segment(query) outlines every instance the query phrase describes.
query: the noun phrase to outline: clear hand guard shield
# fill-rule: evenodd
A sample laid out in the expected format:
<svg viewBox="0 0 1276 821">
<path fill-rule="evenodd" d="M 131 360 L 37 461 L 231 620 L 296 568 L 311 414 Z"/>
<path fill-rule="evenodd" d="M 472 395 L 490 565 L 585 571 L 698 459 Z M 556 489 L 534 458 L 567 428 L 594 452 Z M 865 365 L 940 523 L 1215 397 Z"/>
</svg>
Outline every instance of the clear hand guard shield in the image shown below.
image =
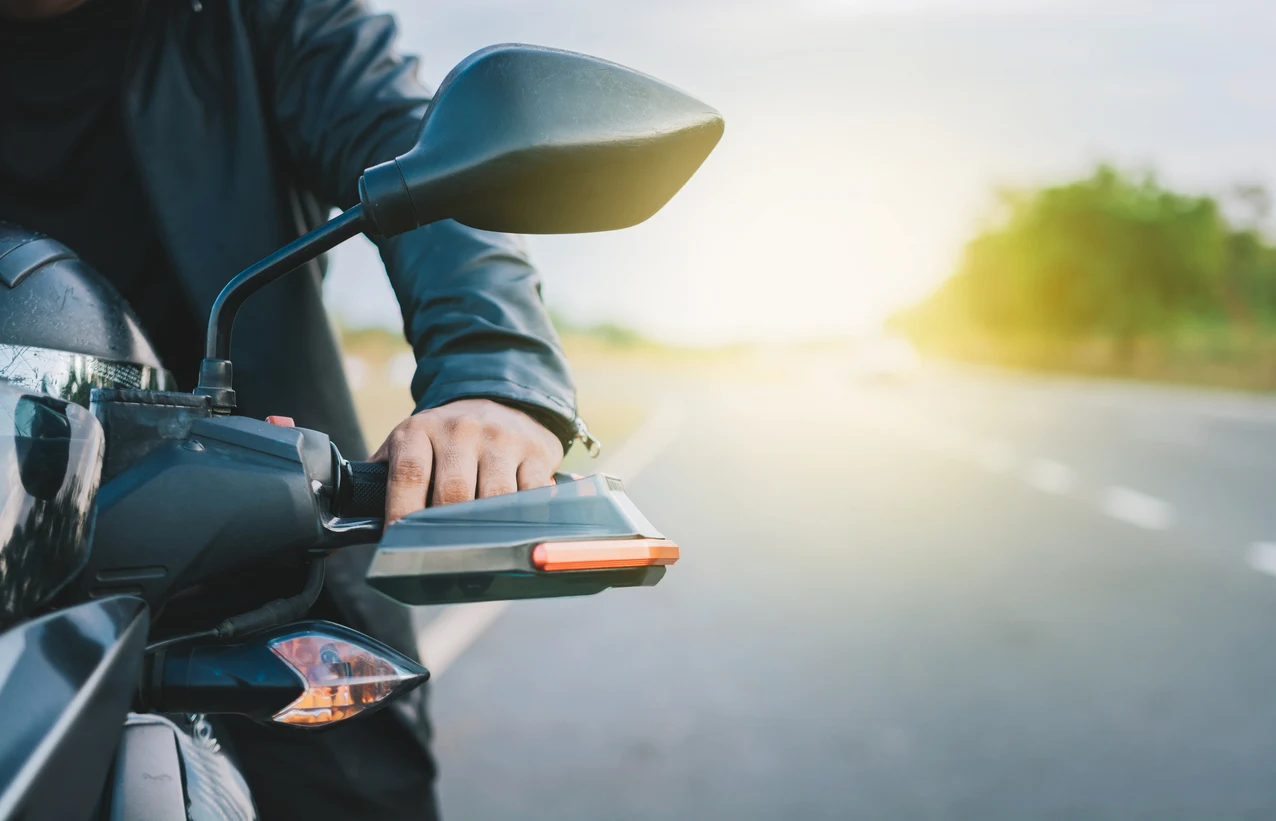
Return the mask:
<svg viewBox="0 0 1276 821">
<path fill-rule="evenodd" d="M 653 586 L 663 577 L 666 567 L 679 559 L 679 548 L 654 528 L 632 503 L 619 480 L 602 474 L 580 479 L 567 479 L 553 486 L 470 502 L 425 509 L 387 527 L 367 574 L 369 584 L 402 603 L 414 605 L 588 595 L 613 587 Z"/>
</svg>

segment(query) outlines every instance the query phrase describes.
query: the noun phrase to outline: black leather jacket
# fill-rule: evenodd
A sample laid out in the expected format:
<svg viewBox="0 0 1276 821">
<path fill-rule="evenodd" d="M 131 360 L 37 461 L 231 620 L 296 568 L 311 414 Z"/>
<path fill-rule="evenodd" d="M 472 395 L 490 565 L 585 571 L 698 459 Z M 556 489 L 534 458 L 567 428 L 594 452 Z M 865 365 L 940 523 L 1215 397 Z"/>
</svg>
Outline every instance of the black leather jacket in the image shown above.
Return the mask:
<svg viewBox="0 0 1276 821">
<path fill-rule="evenodd" d="M 416 63 L 393 52 L 396 25 L 390 16 L 371 14 L 359 0 L 149 0 L 142 11 L 124 86 L 124 122 L 164 246 L 199 317 L 207 317 L 218 291 L 239 271 L 324 221 L 331 206 L 349 207 L 358 202 L 356 184 L 363 170 L 410 148 L 431 95 L 415 79 Z M 541 301 L 539 279 L 518 240 L 444 221 L 378 243 L 419 365 L 410 389 L 419 409 L 466 397 L 487 397 L 514 404 L 530 412 L 567 443 L 573 434 L 574 386 L 560 344 Z M 265 288 L 246 303 L 235 324 L 232 347 L 239 412 L 249 416 L 286 415 L 306 427 L 327 431 L 349 459 L 366 453 L 334 338 L 321 301 L 322 265 L 313 264 Z M 407 612 L 362 583 L 371 549 L 351 547 L 329 557 L 326 593 L 341 613 L 324 612 L 415 656 L 415 640 Z M 418 740 L 427 743 L 422 690 L 397 708 L 417 714 L 409 723 Z"/>
<path fill-rule="evenodd" d="M 411 145 L 431 95 L 415 79 L 416 61 L 394 53 L 395 22 L 387 15 L 372 15 L 358 0 L 151 0 L 144 9 L 124 86 L 125 123 L 161 237 L 199 317 L 206 317 L 217 293 L 235 273 L 322 222 L 331 206 L 346 208 L 357 202 L 356 183 L 363 169 L 398 155 Z M 539 278 L 517 239 L 444 222 L 377 243 L 402 310 L 405 332 L 419 363 L 411 388 L 418 410 L 465 397 L 492 397 L 525 408 L 568 443 L 573 433 L 574 387 L 560 344 L 541 301 Z M 332 333 L 321 303 L 321 264 L 315 264 L 268 287 L 245 306 L 235 325 L 232 354 L 241 413 L 259 417 L 269 414 L 293 416 L 299 424 L 328 432 L 348 456 L 362 456 L 364 447 Z"/>
</svg>

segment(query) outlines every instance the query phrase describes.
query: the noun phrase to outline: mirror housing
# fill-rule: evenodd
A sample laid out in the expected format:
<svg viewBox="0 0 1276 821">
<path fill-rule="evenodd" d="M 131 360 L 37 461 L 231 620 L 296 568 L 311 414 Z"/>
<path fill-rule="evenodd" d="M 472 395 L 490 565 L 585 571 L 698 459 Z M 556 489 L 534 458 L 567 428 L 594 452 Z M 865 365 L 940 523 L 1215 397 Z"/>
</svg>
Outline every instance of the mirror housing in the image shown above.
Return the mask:
<svg viewBox="0 0 1276 821">
<path fill-rule="evenodd" d="M 578 233 L 619 229 L 640 223 L 656 213 L 689 179 L 720 140 L 724 124 L 719 112 L 670 85 L 614 63 L 575 53 L 526 45 L 499 45 L 480 50 L 461 62 L 443 81 L 426 114 L 415 147 L 396 159 L 368 169 L 359 182 L 360 200 L 371 231 L 388 237 L 447 218 L 477 229 L 523 234 Z"/>
</svg>

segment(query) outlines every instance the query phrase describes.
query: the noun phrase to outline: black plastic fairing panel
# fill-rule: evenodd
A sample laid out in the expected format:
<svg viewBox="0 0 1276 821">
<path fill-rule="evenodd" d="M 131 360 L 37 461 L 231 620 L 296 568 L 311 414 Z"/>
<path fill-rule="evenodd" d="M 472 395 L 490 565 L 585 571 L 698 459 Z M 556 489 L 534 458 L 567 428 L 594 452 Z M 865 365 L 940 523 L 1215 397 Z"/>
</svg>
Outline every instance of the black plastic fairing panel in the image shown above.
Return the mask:
<svg viewBox="0 0 1276 821">
<path fill-rule="evenodd" d="M 211 405 L 207 398 L 187 393 L 164 391 L 98 388 L 91 392 L 90 409 L 101 424 L 107 440 L 102 475 L 103 482 L 107 482 L 169 441 L 186 439 L 195 421 L 213 416 Z"/>
<path fill-rule="evenodd" d="M 79 584 L 91 595 L 127 593 L 140 596 L 156 607 L 167 595 L 187 584 L 207 580 L 284 555 L 299 555 L 324 545 L 323 504 L 314 487 L 331 481 L 332 455 L 327 435 L 299 428 L 287 428 L 241 417 L 195 418 L 186 439 L 167 441 L 105 484 L 99 493 L 95 545 Z"/>
<path fill-rule="evenodd" d="M 552 486 L 463 503 L 429 508 L 406 517 L 387 528 L 367 572 L 368 584 L 402 603 L 414 605 L 587 595 L 612 587 L 647 586 L 656 584 L 666 572 L 663 565 L 563 572 L 541 572 L 533 565 L 532 550 L 542 542 L 664 538 L 631 502 L 618 479 L 601 474 Z"/>
<path fill-rule="evenodd" d="M 5 384 L 0 373 L 0 628 L 31 616 L 46 604 L 83 568 L 90 554 L 94 507 L 103 455 L 103 434 L 100 425 L 86 409 L 59 399 Z"/>
<path fill-rule="evenodd" d="M 0 728 L 0 821 L 66 820 L 88 818 L 97 806 L 136 686 L 147 634 L 148 610 L 139 598 L 113 597 L 68 608 L 16 626 L 0 635 Z"/>
</svg>

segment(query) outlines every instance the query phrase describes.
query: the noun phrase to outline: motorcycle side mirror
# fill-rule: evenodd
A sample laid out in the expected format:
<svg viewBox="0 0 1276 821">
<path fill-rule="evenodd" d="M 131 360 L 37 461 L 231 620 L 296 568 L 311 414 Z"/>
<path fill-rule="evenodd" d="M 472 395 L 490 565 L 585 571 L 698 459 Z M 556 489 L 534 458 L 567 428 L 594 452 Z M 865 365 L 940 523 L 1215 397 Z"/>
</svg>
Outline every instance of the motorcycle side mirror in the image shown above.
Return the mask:
<svg viewBox="0 0 1276 821">
<path fill-rule="evenodd" d="M 725 128 L 720 113 L 676 88 L 634 70 L 583 54 L 525 45 L 499 45 L 480 50 L 461 62 L 442 82 L 426 114 L 415 146 L 398 158 L 366 170 L 358 188 L 365 215 L 378 234 L 392 236 L 438 220 L 452 219 L 476 229 L 526 234 L 583 233 L 630 227 L 652 216 L 679 191 L 713 150 Z"/>
<path fill-rule="evenodd" d="M 574 233 L 613 230 L 637 224 L 654 214 L 685 184 L 720 140 L 724 125 L 718 112 L 670 85 L 625 67 L 576 53 L 524 45 L 502 45 L 482 49 L 464 60 L 445 78 L 426 113 L 415 147 L 399 157 L 366 170 L 359 181 L 360 203 L 238 274 L 219 293 L 211 312 L 196 394 L 205 397 L 215 413 L 230 413 L 236 404 L 229 358 L 231 329 L 239 306 L 256 291 L 361 232 L 390 237 L 439 220 L 452 219 L 478 229 L 519 233 Z"/>
</svg>

